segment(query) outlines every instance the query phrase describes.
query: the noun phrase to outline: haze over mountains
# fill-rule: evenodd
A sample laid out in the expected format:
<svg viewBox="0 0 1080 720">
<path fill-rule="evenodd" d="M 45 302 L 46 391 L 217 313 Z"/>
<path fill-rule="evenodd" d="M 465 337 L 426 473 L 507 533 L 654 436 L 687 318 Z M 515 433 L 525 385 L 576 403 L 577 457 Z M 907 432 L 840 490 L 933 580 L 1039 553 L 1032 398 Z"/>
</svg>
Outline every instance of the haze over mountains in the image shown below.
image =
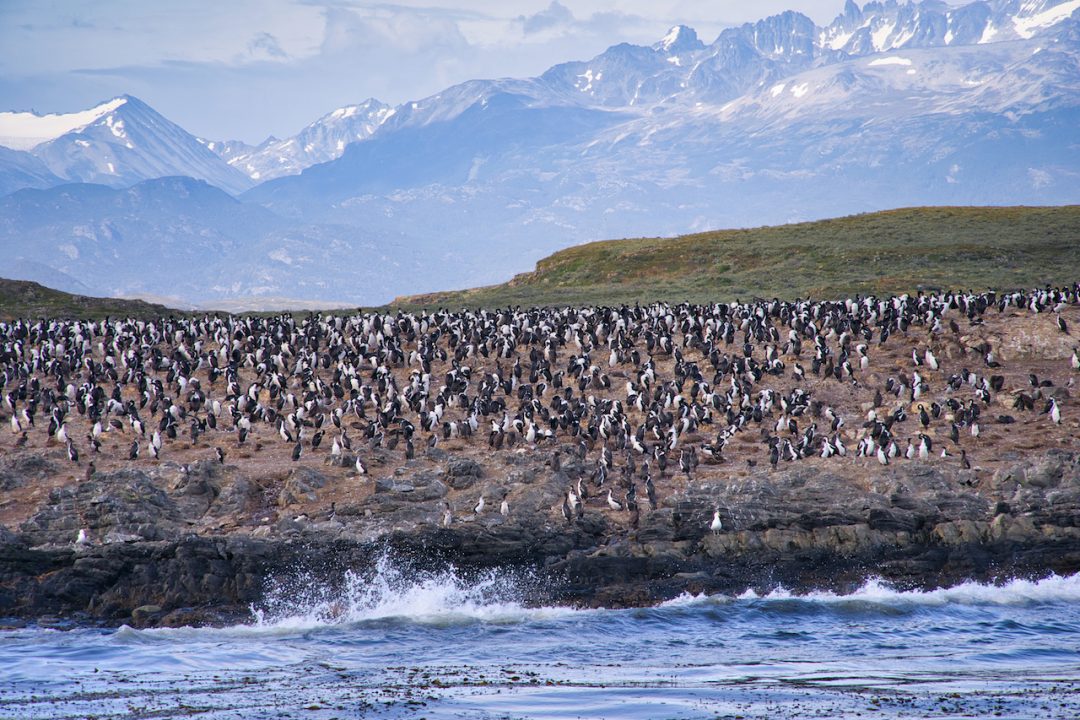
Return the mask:
<svg viewBox="0 0 1080 720">
<path fill-rule="evenodd" d="M 957 7 L 938 2 L 911 4 L 890 1 L 860 7 L 851 1 L 828 28 L 792 11 L 725 31 L 707 45 L 691 28 L 677 27 L 651 47 L 617 45 L 591 60 L 564 63 L 535 78 L 470 81 L 393 109 L 373 99 L 327 113 L 291 138 L 268 140 L 254 147 L 236 141 L 199 139 L 127 95 L 79 113 L 42 117 L 0 112 L 0 227 L 5 274 L 80 292 L 168 297 L 203 304 L 267 305 L 284 299 L 348 303 L 382 303 L 394 295 L 500 281 L 556 249 L 588 240 L 770 224 L 919 204 L 1062 204 L 1080 201 L 1080 0 L 994 0 Z"/>
</svg>

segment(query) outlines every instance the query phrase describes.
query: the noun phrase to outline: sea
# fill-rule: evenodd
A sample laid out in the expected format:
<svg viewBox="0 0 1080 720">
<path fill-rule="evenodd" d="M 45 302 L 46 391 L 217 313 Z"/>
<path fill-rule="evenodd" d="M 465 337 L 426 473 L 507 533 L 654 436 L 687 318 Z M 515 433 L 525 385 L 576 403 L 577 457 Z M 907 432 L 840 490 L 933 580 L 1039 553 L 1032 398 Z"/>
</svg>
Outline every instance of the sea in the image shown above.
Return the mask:
<svg viewBox="0 0 1080 720">
<path fill-rule="evenodd" d="M 1080 718 L 1080 575 L 965 585 L 929 591 L 900 591 L 874 579 L 850 593 L 772 591 L 731 596 L 685 596 L 644 609 L 594 609 L 534 606 L 528 598 L 537 589 L 526 575 L 494 571 L 470 576 L 450 568 L 420 573 L 384 559 L 364 573 L 347 573 L 331 583 L 301 574 L 271 586 L 245 622 L 227 627 L 159 629 L 29 626 L 0 631 L 0 718 L 477 718 L 622 718 Z"/>
</svg>

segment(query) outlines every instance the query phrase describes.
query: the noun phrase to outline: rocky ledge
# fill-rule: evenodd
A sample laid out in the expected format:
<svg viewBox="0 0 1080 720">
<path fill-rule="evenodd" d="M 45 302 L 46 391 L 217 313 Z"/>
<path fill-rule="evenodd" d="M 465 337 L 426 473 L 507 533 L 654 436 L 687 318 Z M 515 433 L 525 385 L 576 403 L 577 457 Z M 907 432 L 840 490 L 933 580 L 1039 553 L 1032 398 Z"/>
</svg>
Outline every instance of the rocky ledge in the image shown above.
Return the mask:
<svg viewBox="0 0 1080 720">
<path fill-rule="evenodd" d="M 838 468 L 811 460 L 789 468 L 755 468 L 723 481 L 691 479 L 652 509 L 643 508 L 636 529 L 619 513 L 592 502 L 568 522 L 560 511 L 566 488 L 587 471 L 583 464 L 563 461 L 557 469 L 534 453 L 509 453 L 498 470 L 434 450 L 385 476 L 360 481 L 371 485 L 357 502 L 324 504 L 334 478 L 314 468 L 299 465 L 270 479 L 250 477 L 235 466 L 209 461 L 120 469 L 54 487 L 14 531 L 0 526 L 0 615 L 10 623 L 63 621 L 169 625 L 233 622 L 246 618 L 272 581 L 300 573 L 332 582 L 347 569 L 365 569 L 388 553 L 420 569 L 452 564 L 463 574 L 498 567 L 529 571 L 529 602 L 613 606 L 647 605 L 685 593 L 738 593 L 746 589 L 849 589 L 874 576 L 901 587 L 933 587 L 973 579 L 986 581 L 1080 571 L 1080 455 L 1074 451 L 1052 449 L 1004 460 L 994 472 L 958 469 L 944 460 L 882 466 L 869 460 Z M 55 475 L 57 462 L 46 453 L 22 453 L 0 459 L 0 486 L 10 490 Z M 490 505 L 478 513 L 466 497 L 508 498 L 507 514 Z M 720 531 L 710 528 L 718 514 Z"/>
</svg>

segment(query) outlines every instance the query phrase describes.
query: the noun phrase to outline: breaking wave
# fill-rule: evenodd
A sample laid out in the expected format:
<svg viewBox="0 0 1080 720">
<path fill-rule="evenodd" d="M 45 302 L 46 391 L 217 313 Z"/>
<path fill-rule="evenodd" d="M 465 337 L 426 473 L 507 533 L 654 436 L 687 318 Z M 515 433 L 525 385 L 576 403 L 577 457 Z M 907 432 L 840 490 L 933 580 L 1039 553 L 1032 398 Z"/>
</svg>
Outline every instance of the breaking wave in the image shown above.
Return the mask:
<svg viewBox="0 0 1080 720">
<path fill-rule="evenodd" d="M 795 602 L 828 606 L 860 604 L 899 608 L 926 606 L 964 605 L 969 606 L 1020 606 L 1080 601 L 1080 574 L 1065 576 L 1051 575 L 1040 580 L 1014 579 L 1002 584 L 981 583 L 970 581 L 952 587 L 929 590 L 898 590 L 879 578 L 869 579 L 854 592 L 841 594 L 828 591 L 816 591 L 798 594 L 781 587 L 764 594 L 749 590 L 737 597 L 695 595 L 685 594 L 664 603 L 660 607 L 685 607 L 704 604 L 724 604 L 747 601 L 763 604 Z"/>
<path fill-rule="evenodd" d="M 256 629 L 303 630 L 325 626 L 396 620 L 435 625 L 449 625 L 476 622 L 509 623 L 552 618 L 577 612 L 571 608 L 553 607 L 526 607 L 524 600 L 533 579 L 507 571 L 490 570 L 474 574 L 462 574 L 452 566 L 436 571 L 417 570 L 385 554 L 366 572 L 346 571 L 338 584 L 328 586 L 306 577 L 273 583 L 264 599 L 251 608 Z"/>
</svg>

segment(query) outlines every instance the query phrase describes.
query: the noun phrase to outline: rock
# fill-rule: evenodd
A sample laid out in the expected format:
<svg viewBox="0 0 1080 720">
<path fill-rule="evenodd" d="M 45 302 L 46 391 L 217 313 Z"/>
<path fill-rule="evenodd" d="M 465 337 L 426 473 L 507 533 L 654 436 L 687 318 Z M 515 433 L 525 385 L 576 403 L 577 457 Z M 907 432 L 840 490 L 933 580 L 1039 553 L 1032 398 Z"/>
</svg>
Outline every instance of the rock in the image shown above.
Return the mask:
<svg viewBox="0 0 1080 720">
<path fill-rule="evenodd" d="M 29 481 L 44 479 L 60 472 L 60 464 L 38 453 L 24 453 L 7 458 L 0 458 L 0 491 L 8 491 L 23 487 Z"/>
<path fill-rule="evenodd" d="M 302 501 L 312 502 L 318 499 L 315 490 L 325 487 L 326 477 L 321 473 L 307 466 L 299 466 L 292 469 L 287 476 L 282 489 L 279 493 L 277 503 L 280 508 Z"/>
<path fill-rule="evenodd" d="M 482 476 L 483 472 L 481 466 L 473 460 L 467 459 L 452 460 L 447 466 L 446 473 L 448 485 L 456 490 L 467 489 L 477 480 Z"/>
</svg>

